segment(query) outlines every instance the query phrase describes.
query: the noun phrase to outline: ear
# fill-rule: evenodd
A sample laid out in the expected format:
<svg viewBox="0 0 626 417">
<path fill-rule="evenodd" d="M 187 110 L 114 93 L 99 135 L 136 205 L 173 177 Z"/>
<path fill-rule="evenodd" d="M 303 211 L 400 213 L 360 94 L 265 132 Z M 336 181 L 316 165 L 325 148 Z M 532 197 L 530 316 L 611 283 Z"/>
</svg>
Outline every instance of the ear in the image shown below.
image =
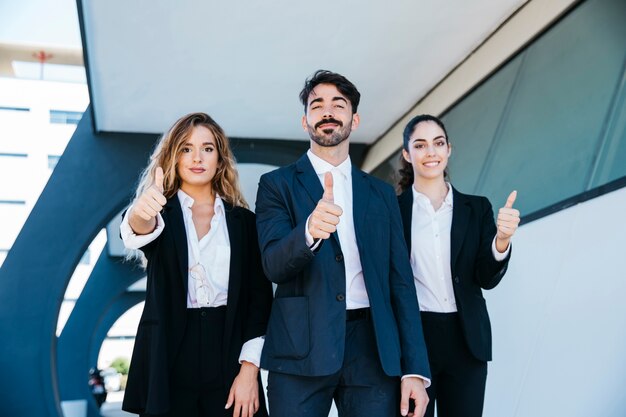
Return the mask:
<svg viewBox="0 0 626 417">
<path fill-rule="evenodd" d="M 356 130 L 360 122 L 360 117 L 358 113 L 354 113 L 352 117 L 352 125 L 351 130 Z"/>
<path fill-rule="evenodd" d="M 449 158 L 452 152 L 452 144 L 448 142 L 448 156 Z"/>
<path fill-rule="evenodd" d="M 405 161 L 411 164 L 411 161 L 409 153 L 404 149 L 402 149 L 402 155 Z"/>
<path fill-rule="evenodd" d="M 307 121 L 306 117 L 306 113 L 304 116 L 303 114 L 301 121 L 302 127 L 305 132 L 308 131 Z"/>
</svg>

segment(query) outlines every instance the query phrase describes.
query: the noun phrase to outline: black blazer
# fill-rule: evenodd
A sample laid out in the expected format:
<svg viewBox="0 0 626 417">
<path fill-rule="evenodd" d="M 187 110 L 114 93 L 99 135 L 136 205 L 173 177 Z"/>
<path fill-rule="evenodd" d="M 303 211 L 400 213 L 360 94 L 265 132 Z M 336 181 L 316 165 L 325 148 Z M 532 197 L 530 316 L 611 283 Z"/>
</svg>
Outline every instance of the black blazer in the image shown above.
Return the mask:
<svg viewBox="0 0 626 417">
<path fill-rule="evenodd" d="M 256 206 L 258 231 L 264 269 L 267 275 L 277 286 L 261 362 L 263 368 L 273 371 L 304 376 L 331 375 L 341 368 L 344 356 L 346 320 L 346 287 L 343 255 L 336 232 L 313 253 L 305 243 L 305 222 L 322 196 L 323 188 L 306 153 L 295 163 L 263 175 L 260 180 Z M 430 373 L 410 264 L 406 254 L 399 211 L 394 191 L 388 184 L 353 167 L 352 172 L 353 204 L 353 219 L 364 279 L 370 303 L 378 353 L 382 367 L 387 375 L 418 374 L 429 378 Z"/>
<path fill-rule="evenodd" d="M 162 212 L 165 228 L 158 238 L 141 249 L 148 259 L 146 301 L 137 332 L 123 405 L 125 412 L 159 414 L 169 411 L 169 382 L 173 364 L 185 331 L 187 307 L 188 273 L 188 247 L 182 212 L 178 197 L 174 195 L 167 202 Z M 232 206 L 224 202 L 226 219 L 231 249 L 230 268 L 223 348 L 226 358 L 223 369 L 228 389 L 239 371 L 238 359 L 242 346 L 246 341 L 265 334 L 271 306 L 272 296 L 271 284 L 263 275 L 256 235 L 255 215 L 247 209 Z M 259 379 L 259 396 L 262 406 L 264 397 Z"/>
<path fill-rule="evenodd" d="M 494 259 L 492 252 L 492 243 L 496 233 L 492 207 L 488 199 L 484 197 L 464 194 L 453 188 L 453 216 L 451 230 L 451 271 L 456 302 L 461 324 L 469 349 L 478 360 L 489 362 L 492 358 L 492 342 L 490 321 L 481 289 L 492 289 L 501 281 L 507 269 L 511 251 L 505 260 L 499 262 Z M 413 196 L 412 189 L 408 188 L 398 198 L 403 222 L 405 239 L 410 253 L 411 247 L 411 231 Z"/>
</svg>

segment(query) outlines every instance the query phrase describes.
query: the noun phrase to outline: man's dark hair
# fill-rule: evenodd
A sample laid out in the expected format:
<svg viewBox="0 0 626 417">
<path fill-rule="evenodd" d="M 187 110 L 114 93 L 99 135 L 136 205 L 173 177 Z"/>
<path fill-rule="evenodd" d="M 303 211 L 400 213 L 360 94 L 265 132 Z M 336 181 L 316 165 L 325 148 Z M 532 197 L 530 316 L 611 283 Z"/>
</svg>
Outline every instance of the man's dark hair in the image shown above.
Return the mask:
<svg viewBox="0 0 626 417">
<path fill-rule="evenodd" d="M 342 75 L 326 70 L 318 70 L 313 75 L 305 81 L 304 87 L 300 93 L 299 97 L 304 107 L 304 111 L 306 115 L 309 95 L 318 84 L 331 84 L 335 86 L 339 92 L 349 100 L 351 104 L 353 114 L 357 112 L 360 99 L 360 94 L 355 85 Z"/>
</svg>

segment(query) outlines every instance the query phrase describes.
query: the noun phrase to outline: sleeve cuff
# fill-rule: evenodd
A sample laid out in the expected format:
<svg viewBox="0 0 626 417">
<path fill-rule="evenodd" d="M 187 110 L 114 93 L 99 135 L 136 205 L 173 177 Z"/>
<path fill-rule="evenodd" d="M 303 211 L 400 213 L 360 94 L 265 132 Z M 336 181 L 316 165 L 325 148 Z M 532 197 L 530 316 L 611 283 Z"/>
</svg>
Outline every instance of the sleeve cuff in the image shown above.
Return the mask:
<svg viewBox="0 0 626 417">
<path fill-rule="evenodd" d="M 318 248 L 321 243 L 322 239 L 314 239 L 308 230 L 308 226 L 310 217 L 309 215 L 305 223 L 305 238 L 307 246 L 309 247 L 311 251 L 314 251 Z"/>
<path fill-rule="evenodd" d="M 249 362 L 260 368 L 260 361 L 262 350 L 263 349 L 265 336 L 262 336 L 249 340 L 243 344 L 239 359 L 240 364 L 244 361 Z"/>
<path fill-rule="evenodd" d="M 505 252 L 501 253 L 496 249 L 496 238 L 495 236 L 492 242 L 492 253 L 496 261 L 500 262 L 507 258 L 509 254 L 511 245 L 510 241 Z"/>
<path fill-rule="evenodd" d="M 120 235 L 126 248 L 134 250 L 142 248 L 153 241 L 158 237 L 159 237 L 165 227 L 163 219 L 160 213 L 156 217 L 157 224 L 155 230 L 149 234 L 141 235 L 137 235 L 132 229 L 127 218 L 132 206 L 127 211 L 120 225 Z"/>
<path fill-rule="evenodd" d="M 401 380 L 403 380 L 409 377 L 415 377 L 423 380 L 424 382 L 424 387 L 426 388 L 430 387 L 431 384 L 431 380 L 430 379 L 417 374 L 409 374 L 401 376 Z"/>
</svg>

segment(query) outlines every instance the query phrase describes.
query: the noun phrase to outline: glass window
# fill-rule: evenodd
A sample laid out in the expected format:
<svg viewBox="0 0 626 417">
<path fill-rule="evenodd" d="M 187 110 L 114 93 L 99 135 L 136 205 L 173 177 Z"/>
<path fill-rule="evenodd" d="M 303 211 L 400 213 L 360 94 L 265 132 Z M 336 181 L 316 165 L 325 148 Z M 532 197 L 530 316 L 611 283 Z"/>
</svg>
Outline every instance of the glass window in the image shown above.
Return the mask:
<svg viewBox="0 0 626 417">
<path fill-rule="evenodd" d="M 48 155 L 48 167 L 50 170 L 54 170 L 60 158 L 60 156 L 58 155 Z"/>
<path fill-rule="evenodd" d="M 486 195 L 494 205 L 503 204 L 512 189 L 518 190 L 517 208 L 525 215 L 535 212 L 626 175 L 626 49 L 623 42 L 626 37 L 626 26 L 623 19 L 626 14 L 626 2 L 619 0 L 591 0 L 581 4 L 442 116 L 453 146 L 449 166 L 451 182 L 462 192 Z M 372 173 L 388 181 L 399 157 L 399 152 Z"/>
<path fill-rule="evenodd" d="M 3 263 L 7 256 L 9 250 L 7 249 L 0 249 L 0 267 L 1 267 Z"/>
<path fill-rule="evenodd" d="M 0 153 L 0 157 L 5 158 L 27 158 L 28 156 L 27 154 L 23 153 Z"/>
<path fill-rule="evenodd" d="M 63 124 L 72 124 L 77 125 L 81 119 L 83 113 L 74 111 L 54 110 L 50 110 L 50 123 Z"/>
<path fill-rule="evenodd" d="M 30 110 L 29 108 L 17 107 L 4 106 L 0 106 L 0 111 L 15 112 L 29 112 Z"/>
</svg>

